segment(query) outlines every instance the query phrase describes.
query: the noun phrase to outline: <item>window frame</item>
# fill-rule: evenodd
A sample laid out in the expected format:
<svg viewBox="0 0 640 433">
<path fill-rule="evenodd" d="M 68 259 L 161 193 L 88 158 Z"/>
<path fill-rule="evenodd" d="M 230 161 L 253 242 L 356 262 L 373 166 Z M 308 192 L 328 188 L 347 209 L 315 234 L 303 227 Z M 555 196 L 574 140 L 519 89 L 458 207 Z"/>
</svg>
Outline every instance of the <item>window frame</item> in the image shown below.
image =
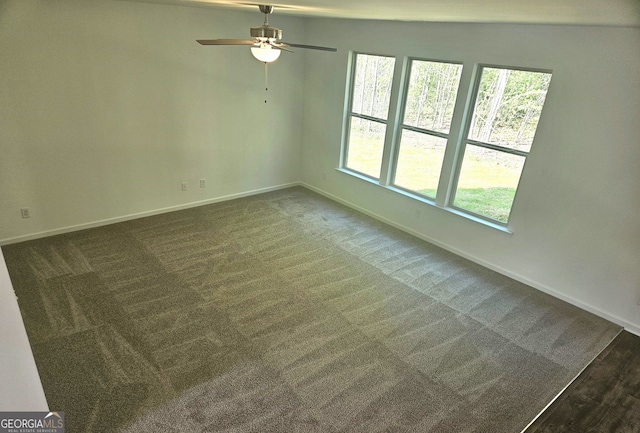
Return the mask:
<svg viewBox="0 0 640 433">
<path fill-rule="evenodd" d="M 553 75 L 552 69 L 501 65 L 490 63 L 472 63 L 456 60 L 447 60 L 413 56 L 398 56 L 357 51 L 350 51 L 348 61 L 341 148 L 338 170 L 349 175 L 430 205 L 445 211 L 496 229 L 507 234 L 512 234 L 509 225 L 518 194 L 528 158 L 532 150 L 549 92 L 552 88 L 550 81 L 529 152 L 471 139 L 469 135 L 484 68 L 491 68 L 540 73 Z M 469 144 L 479 147 L 523 157 L 524 161 L 506 222 L 491 218 L 454 205 L 465 154 Z M 414 61 L 421 61 L 461 65 L 462 69 L 456 94 L 450 128 L 448 134 L 405 124 L 405 114 L 410 81 L 411 67 Z M 435 198 L 420 193 L 395 184 L 402 133 L 405 130 L 447 139 Z M 386 120 L 376 118 L 352 112 L 355 77 L 356 59 L 358 55 L 380 56 L 395 59 L 389 104 Z M 352 116 L 385 124 L 386 130 L 379 178 L 368 175 L 347 166 L 349 139 Z"/>
<path fill-rule="evenodd" d="M 419 57 L 407 57 L 403 73 L 403 84 L 401 96 L 398 101 L 399 106 L 397 114 L 397 131 L 394 137 L 392 157 L 390 163 L 389 186 L 395 189 L 402 191 L 408 195 L 417 197 L 431 204 L 436 204 L 444 169 L 446 152 L 450 145 L 450 139 L 454 138 L 452 134 L 453 125 L 457 103 L 460 96 L 460 92 L 463 81 L 464 63 L 460 61 L 438 60 Z M 405 123 L 406 108 L 412 69 L 414 61 L 418 61 L 436 63 L 458 65 L 462 67 L 454 101 L 454 109 L 451 119 L 451 126 L 448 133 L 444 133 L 427 129 L 412 126 Z M 406 130 L 445 139 L 446 143 L 440 173 L 440 177 L 436 191 L 436 197 L 431 197 L 426 195 L 396 184 L 397 169 L 402 137 L 402 131 Z"/>
<path fill-rule="evenodd" d="M 394 78 L 397 72 L 398 58 L 392 55 L 380 54 L 356 51 L 351 51 L 349 57 L 347 80 L 347 96 L 343 119 L 342 146 L 340 156 L 340 161 L 339 168 L 349 173 L 352 173 L 371 181 L 381 184 L 383 177 L 383 171 L 385 156 L 385 151 L 387 147 L 387 137 L 389 133 L 389 127 L 393 125 L 393 121 L 390 126 L 390 120 L 392 118 L 392 105 L 395 83 L 392 78 L 389 105 L 387 108 L 387 119 L 381 119 L 376 117 L 354 112 L 353 107 L 356 75 L 357 59 L 359 55 L 382 57 L 393 59 L 394 63 Z M 375 177 L 347 166 L 348 161 L 351 127 L 353 117 L 385 125 L 385 139 L 383 143 L 382 157 L 379 177 Z"/>
<path fill-rule="evenodd" d="M 527 152 L 498 145 L 480 141 L 469 138 L 471 125 L 475 112 L 477 99 L 482 79 L 482 73 L 485 68 L 502 69 L 514 71 L 519 71 L 539 73 L 543 73 L 552 75 L 552 70 L 541 68 L 520 67 L 499 65 L 484 63 L 477 63 L 474 69 L 472 85 L 470 96 L 466 107 L 468 111 L 465 117 L 463 127 L 461 131 L 459 148 L 454 169 L 452 173 L 452 179 L 447 196 L 446 207 L 454 210 L 458 213 L 471 215 L 475 219 L 479 219 L 491 225 L 496 225 L 502 227 L 507 231 L 513 208 L 516 202 L 527 161 L 533 147 L 538 126 L 536 126 L 536 132 L 532 138 L 531 149 Z M 514 198 L 509 211 L 509 215 L 506 222 L 500 221 L 458 206 L 454 205 L 456 195 L 458 191 L 458 185 L 465 154 L 469 144 L 479 147 L 523 157 L 524 159 L 523 165 L 514 194 Z M 540 117 L 542 117 L 542 109 Z"/>
</svg>

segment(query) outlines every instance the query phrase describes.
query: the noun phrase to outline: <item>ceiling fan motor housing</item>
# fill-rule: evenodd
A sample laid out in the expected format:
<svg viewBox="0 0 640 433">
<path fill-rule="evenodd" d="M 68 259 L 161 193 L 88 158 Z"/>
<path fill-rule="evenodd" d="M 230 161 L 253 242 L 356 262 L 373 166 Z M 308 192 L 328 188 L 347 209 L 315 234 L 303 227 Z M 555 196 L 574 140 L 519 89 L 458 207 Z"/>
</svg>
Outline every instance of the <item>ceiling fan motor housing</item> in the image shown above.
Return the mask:
<svg viewBox="0 0 640 433">
<path fill-rule="evenodd" d="M 282 38 L 282 30 L 268 25 L 262 25 L 264 26 L 252 27 L 250 32 L 252 37 L 257 38 L 265 38 L 270 39 L 272 38 L 278 40 Z"/>
</svg>

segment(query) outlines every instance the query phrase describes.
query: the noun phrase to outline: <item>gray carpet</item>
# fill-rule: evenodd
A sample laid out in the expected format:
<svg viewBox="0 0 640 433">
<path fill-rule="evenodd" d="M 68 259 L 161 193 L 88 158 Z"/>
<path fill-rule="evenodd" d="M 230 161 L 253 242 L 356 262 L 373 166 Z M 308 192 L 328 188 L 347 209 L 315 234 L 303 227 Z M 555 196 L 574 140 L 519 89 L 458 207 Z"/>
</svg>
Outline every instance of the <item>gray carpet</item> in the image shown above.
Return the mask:
<svg viewBox="0 0 640 433">
<path fill-rule="evenodd" d="M 78 432 L 491 432 L 519 432 L 618 332 L 620 327 L 350 210 L 300 187 L 13 245 L 3 249 L 50 408 L 64 412 L 69 433 Z"/>
</svg>

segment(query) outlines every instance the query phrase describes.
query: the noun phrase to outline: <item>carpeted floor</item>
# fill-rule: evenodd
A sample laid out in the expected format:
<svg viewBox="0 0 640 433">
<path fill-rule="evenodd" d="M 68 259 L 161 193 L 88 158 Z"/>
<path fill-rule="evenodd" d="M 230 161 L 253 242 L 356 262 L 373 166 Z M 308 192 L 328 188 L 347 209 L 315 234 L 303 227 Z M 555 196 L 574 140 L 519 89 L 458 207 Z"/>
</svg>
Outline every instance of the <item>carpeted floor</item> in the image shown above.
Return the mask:
<svg viewBox="0 0 640 433">
<path fill-rule="evenodd" d="M 64 411 L 68 432 L 431 432 L 519 432 L 619 331 L 620 327 L 350 210 L 300 187 L 3 247 L 4 253 L 51 410 Z"/>
</svg>

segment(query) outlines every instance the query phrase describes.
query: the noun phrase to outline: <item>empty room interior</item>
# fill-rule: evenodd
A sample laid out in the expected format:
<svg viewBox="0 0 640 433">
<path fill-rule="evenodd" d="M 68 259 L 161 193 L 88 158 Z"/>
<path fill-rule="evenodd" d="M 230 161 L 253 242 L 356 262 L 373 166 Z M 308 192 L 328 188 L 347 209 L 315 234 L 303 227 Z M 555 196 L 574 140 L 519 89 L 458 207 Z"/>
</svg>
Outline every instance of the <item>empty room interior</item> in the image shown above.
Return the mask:
<svg viewBox="0 0 640 433">
<path fill-rule="evenodd" d="M 640 432 L 639 370 L 625 379 L 640 356 L 640 8 L 637 0 L 450 1 L 288 1 L 264 8 L 237 1 L 181 0 L 0 0 L 0 412 L 63 412 L 66 432 L 514 432 L 573 431 L 548 414 L 576 387 L 584 393 L 570 411 L 599 431 Z M 605 393 L 610 402 L 587 385 L 589 378 L 636 384 Z M 603 366 L 614 357 L 623 367 Z"/>
</svg>

